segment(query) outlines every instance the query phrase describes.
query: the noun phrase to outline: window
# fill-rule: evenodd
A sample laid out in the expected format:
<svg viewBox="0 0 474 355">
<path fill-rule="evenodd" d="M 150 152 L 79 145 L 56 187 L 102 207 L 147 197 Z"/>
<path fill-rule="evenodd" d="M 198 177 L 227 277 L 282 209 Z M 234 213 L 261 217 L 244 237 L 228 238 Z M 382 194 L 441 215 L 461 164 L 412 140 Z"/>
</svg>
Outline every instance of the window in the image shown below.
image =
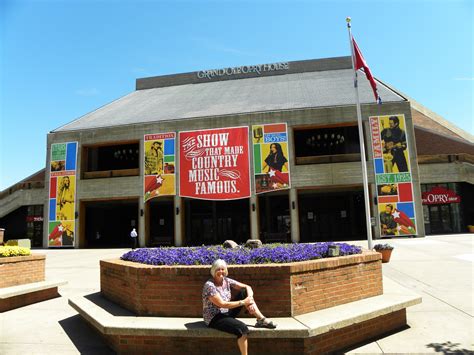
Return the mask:
<svg viewBox="0 0 474 355">
<path fill-rule="evenodd" d="M 109 145 L 93 146 L 87 146 L 83 148 L 83 164 L 84 178 L 95 178 L 117 176 L 132 176 L 139 175 L 139 142 L 134 142 L 132 143 L 126 143 Z"/>
<path fill-rule="evenodd" d="M 360 150 L 358 129 L 357 125 L 352 125 L 348 126 L 339 126 L 305 129 L 294 129 L 294 135 L 296 164 L 330 163 L 348 161 L 360 161 Z"/>
</svg>

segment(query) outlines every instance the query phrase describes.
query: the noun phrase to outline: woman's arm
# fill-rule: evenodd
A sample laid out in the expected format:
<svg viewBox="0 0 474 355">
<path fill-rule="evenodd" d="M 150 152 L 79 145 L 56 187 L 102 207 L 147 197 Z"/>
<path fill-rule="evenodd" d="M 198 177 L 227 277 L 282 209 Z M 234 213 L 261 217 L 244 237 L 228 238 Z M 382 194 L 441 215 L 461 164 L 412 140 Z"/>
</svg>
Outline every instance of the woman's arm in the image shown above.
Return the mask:
<svg viewBox="0 0 474 355">
<path fill-rule="evenodd" d="M 248 285 L 234 280 L 235 282 L 234 287 L 238 290 L 245 288 L 247 292 L 247 297 L 249 297 L 253 298 L 253 289 Z"/>
<path fill-rule="evenodd" d="M 209 296 L 208 299 L 215 305 L 220 308 L 224 308 L 231 309 L 243 306 L 245 305 L 246 306 L 250 305 L 253 301 L 252 302 L 248 296 L 245 300 L 231 301 L 224 301 L 218 293 L 217 293 L 213 296 Z"/>
</svg>

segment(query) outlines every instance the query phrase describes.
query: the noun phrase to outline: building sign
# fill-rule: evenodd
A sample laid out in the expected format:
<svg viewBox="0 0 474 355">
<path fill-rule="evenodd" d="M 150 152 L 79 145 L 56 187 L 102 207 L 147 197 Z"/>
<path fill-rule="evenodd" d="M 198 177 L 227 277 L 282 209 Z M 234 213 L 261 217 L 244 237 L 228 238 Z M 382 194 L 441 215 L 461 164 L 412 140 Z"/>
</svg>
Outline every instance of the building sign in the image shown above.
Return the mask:
<svg viewBox="0 0 474 355">
<path fill-rule="evenodd" d="M 211 79 L 215 77 L 230 76 L 240 74 L 257 73 L 255 74 L 261 75 L 262 72 L 267 72 L 287 70 L 289 69 L 289 62 L 279 62 L 277 63 L 265 64 L 257 65 L 243 66 L 228 68 L 216 69 L 201 71 L 197 72 L 197 77 L 200 79 L 206 78 Z"/>
<path fill-rule="evenodd" d="M 76 190 L 77 148 L 79 143 L 75 142 L 69 142 L 65 143 L 51 144 L 50 175 L 49 200 L 48 246 L 53 247 L 70 247 L 74 246 L 75 230 L 75 212 Z"/>
<path fill-rule="evenodd" d="M 461 203 L 461 197 L 451 190 L 441 187 L 437 186 L 432 188 L 431 190 L 426 192 L 422 192 L 422 203 L 425 205 L 447 204 L 452 203 Z"/>
<path fill-rule="evenodd" d="M 149 134 L 144 136 L 144 202 L 156 197 L 163 196 L 175 195 L 176 191 L 175 184 L 175 139 L 176 135 L 173 131 L 169 133 Z"/>
<path fill-rule="evenodd" d="M 208 200 L 230 200 L 250 197 L 250 185 L 248 135 L 248 127 L 233 127 L 226 128 L 179 132 L 180 162 L 179 166 L 180 176 L 180 196 Z"/>
<path fill-rule="evenodd" d="M 26 218 L 26 222 L 43 222 L 43 216 L 27 216 Z"/>
<path fill-rule="evenodd" d="M 288 140 L 287 127 L 286 123 L 259 125 L 252 126 L 253 153 L 254 159 L 254 175 L 256 191 L 257 194 L 290 188 L 290 173 L 288 149 Z"/>
<path fill-rule="evenodd" d="M 377 191 L 377 198 L 379 213 L 380 236 L 395 236 L 416 235 L 415 206 L 413 196 L 413 189 L 408 144 L 406 137 L 405 116 L 399 115 L 369 117 L 374 163 L 374 168 Z"/>
</svg>

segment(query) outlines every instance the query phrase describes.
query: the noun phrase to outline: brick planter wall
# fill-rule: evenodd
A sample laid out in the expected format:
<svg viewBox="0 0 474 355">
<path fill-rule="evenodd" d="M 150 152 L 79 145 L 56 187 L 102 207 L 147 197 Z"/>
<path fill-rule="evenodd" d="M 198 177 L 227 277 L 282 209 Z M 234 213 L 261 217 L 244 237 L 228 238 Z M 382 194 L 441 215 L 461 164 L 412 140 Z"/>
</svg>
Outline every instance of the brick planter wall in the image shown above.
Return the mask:
<svg viewBox="0 0 474 355">
<path fill-rule="evenodd" d="M 0 288 L 26 284 L 45 280 L 45 255 L 36 255 L 12 257 L 0 257 Z"/>
<path fill-rule="evenodd" d="M 229 266 L 229 277 L 252 286 L 255 293 L 255 299 L 263 313 L 269 317 L 285 317 L 294 316 L 382 294 L 382 275 L 380 253 L 365 250 L 363 254 L 284 264 Z M 101 260 L 101 292 L 105 297 L 138 315 L 149 315 L 169 317 L 202 317 L 202 304 L 201 295 L 204 282 L 210 278 L 210 266 L 153 266 L 119 260 Z"/>
</svg>

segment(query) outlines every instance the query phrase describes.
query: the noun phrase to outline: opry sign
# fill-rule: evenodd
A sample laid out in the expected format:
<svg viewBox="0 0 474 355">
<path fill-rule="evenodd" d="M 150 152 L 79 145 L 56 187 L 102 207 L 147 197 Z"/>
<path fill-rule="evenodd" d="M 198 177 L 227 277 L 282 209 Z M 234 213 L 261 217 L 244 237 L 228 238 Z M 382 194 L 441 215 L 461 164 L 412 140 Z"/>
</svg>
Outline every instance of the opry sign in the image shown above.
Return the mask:
<svg viewBox="0 0 474 355">
<path fill-rule="evenodd" d="M 422 203 L 425 205 L 443 204 L 454 203 L 461 203 L 461 197 L 457 195 L 454 191 L 446 189 L 442 187 L 434 187 L 429 191 L 422 193 Z"/>
<path fill-rule="evenodd" d="M 206 70 L 197 72 L 197 77 L 200 79 L 206 78 L 211 79 L 215 77 L 229 76 L 233 75 L 242 74 L 255 73 L 259 75 L 263 72 L 280 71 L 289 69 L 289 62 L 277 62 L 279 63 L 264 64 L 245 66 L 234 67 L 218 69 Z"/>
</svg>

